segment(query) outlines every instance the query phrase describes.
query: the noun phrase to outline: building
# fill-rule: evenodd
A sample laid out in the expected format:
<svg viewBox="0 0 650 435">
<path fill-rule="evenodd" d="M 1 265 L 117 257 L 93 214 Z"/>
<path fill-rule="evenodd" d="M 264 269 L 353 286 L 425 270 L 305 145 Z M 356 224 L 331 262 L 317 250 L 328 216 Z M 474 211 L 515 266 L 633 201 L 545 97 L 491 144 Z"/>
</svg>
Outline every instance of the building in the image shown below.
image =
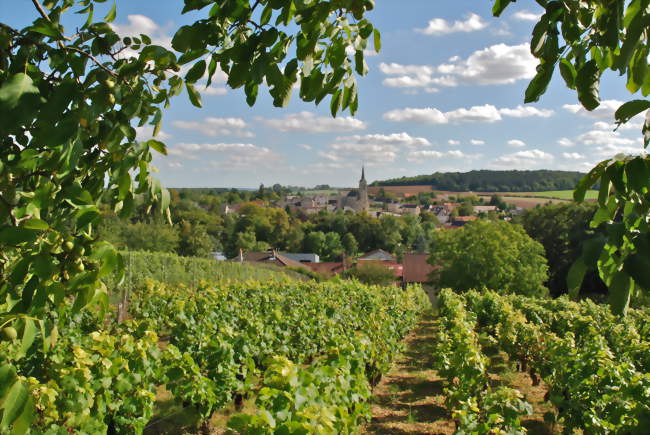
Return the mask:
<svg viewBox="0 0 650 435">
<path fill-rule="evenodd" d="M 409 214 L 418 215 L 421 213 L 421 209 L 419 205 L 415 204 L 403 204 L 400 208 L 401 213 L 404 214 Z"/>
<path fill-rule="evenodd" d="M 320 263 L 320 259 L 317 254 L 309 253 L 281 253 L 281 255 L 295 261 L 302 263 Z"/>
<path fill-rule="evenodd" d="M 497 207 L 492 205 L 479 205 L 473 207 L 474 211 L 474 213 L 478 214 L 483 213 L 495 212 L 497 211 Z"/>
<path fill-rule="evenodd" d="M 383 261 L 392 263 L 396 263 L 396 258 L 389 253 L 381 249 L 378 249 L 367 253 L 359 257 L 357 261 Z"/>
<path fill-rule="evenodd" d="M 434 269 L 427 261 L 428 259 L 428 254 L 420 253 L 409 253 L 404 254 L 403 265 L 403 281 L 405 284 L 418 283 L 423 284 L 428 282 L 431 280 L 430 275 Z"/>
<path fill-rule="evenodd" d="M 309 269 L 305 264 L 293 260 L 283 255 L 278 253 L 274 250 L 270 250 L 265 252 L 246 252 L 240 251 L 240 255 L 230 260 L 231 261 L 245 263 L 256 263 L 271 264 L 280 267 L 289 267 Z"/>
<path fill-rule="evenodd" d="M 455 227 L 461 227 L 465 225 L 470 222 L 478 220 L 477 216 L 459 216 L 454 218 L 453 217 L 451 225 Z"/>
</svg>

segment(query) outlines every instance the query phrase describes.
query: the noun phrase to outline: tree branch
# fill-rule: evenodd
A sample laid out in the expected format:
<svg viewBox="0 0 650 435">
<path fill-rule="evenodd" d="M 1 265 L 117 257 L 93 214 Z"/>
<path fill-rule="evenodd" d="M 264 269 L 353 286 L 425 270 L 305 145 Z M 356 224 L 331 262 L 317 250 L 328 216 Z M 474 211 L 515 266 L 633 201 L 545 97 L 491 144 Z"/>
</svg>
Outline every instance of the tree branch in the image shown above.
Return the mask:
<svg viewBox="0 0 650 435">
<path fill-rule="evenodd" d="M 79 53 L 85 56 L 94 62 L 95 64 L 106 72 L 115 77 L 117 77 L 117 74 L 113 71 L 109 69 L 105 66 L 96 58 L 91 54 L 86 52 L 85 51 L 73 46 L 65 46 L 64 49 L 74 51 Z"/>
</svg>

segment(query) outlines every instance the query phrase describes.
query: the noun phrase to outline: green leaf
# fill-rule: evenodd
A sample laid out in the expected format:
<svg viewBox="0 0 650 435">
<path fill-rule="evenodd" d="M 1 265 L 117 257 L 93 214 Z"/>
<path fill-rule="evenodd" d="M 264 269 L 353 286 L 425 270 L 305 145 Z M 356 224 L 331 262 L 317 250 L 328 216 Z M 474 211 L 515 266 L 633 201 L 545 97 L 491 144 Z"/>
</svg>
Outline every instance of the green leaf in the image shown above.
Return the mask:
<svg viewBox="0 0 650 435">
<path fill-rule="evenodd" d="M 341 104 L 342 96 L 341 91 L 337 90 L 331 98 L 330 107 L 332 116 L 335 118 Z"/>
<path fill-rule="evenodd" d="M 114 271 L 118 270 L 122 265 L 122 258 L 115 248 L 109 242 L 100 242 L 98 246 L 94 247 L 92 255 L 89 257 L 100 262 L 100 270 L 99 268 L 98 279 L 109 275 Z"/>
<path fill-rule="evenodd" d="M 38 234 L 36 230 L 20 227 L 10 227 L 12 226 L 0 229 L 0 243 L 11 245 L 17 245 L 21 243 L 29 242 L 33 242 L 36 238 Z"/>
<path fill-rule="evenodd" d="M 116 16 L 116 4 L 115 1 L 113 5 L 111 8 L 108 13 L 104 18 L 104 21 L 108 23 L 112 22 L 115 20 Z"/>
<path fill-rule="evenodd" d="M 167 149 L 165 144 L 164 143 L 154 139 L 151 139 L 146 142 L 149 147 L 164 155 L 167 155 Z"/>
<path fill-rule="evenodd" d="M 376 53 L 379 53 L 381 49 L 381 37 L 380 32 L 379 30 L 375 28 L 373 31 L 374 41 L 374 46 Z"/>
<path fill-rule="evenodd" d="M 34 25 L 28 28 L 29 31 L 39 33 L 43 35 L 51 37 L 52 39 L 59 40 L 63 39 L 61 32 L 57 28 L 53 22 L 42 19 L 36 21 Z"/>
<path fill-rule="evenodd" d="M 576 70 L 572 63 L 568 59 L 562 58 L 559 63 L 559 69 L 562 76 L 567 86 L 571 89 L 575 89 L 575 82 L 577 74 Z"/>
<path fill-rule="evenodd" d="M 202 107 L 201 97 L 194 87 L 191 83 L 186 83 L 186 87 L 188 94 L 190 102 L 196 107 Z"/>
<path fill-rule="evenodd" d="M 264 9 L 261 15 L 260 22 L 260 26 L 263 26 L 269 23 L 272 15 L 273 9 L 272 7 L 269 3 Z"/>
<path fill-rule="evenodd" d="M 600 86 L 600 71 L 596 61 L 592 59 L 584 64 L 577 72 L 576 85 L 579 100 L 585 109 L 592 111 L 600 105 L 599 84 Z"/>
<path fill-rule="evenodd" d="M 585 274 L 587 270 L 587 267 L 583 261 L 582 258 L 578 258 L 572 265 L 569 270 L 567 276 L 567 284 L 569 296 L 573 299 L 576 300 L 578 296 Z"/>
<path fill-rule="evenodd" d="M 17 375 L 15 367 L 9 364 L 5 364 L 0 367 L 0 408 L 2 408 L 3 400 L 5 396 L 12 386 L 17 379 Z"/>
<path fill-rule="evenodd" d="M 537 68 L 537 74 L 531 81 L 528 86 L 525 93 L 525 103 L 535 102 L 539 100 L 540 96 L 546 92 L 549 83 L 552 77 L 554 69 L 552 65 L 540 64 Z"/>
<path fill-rule="evenodd" d="M 625 272 L 617 272 L 613 276 L 609 285 L 609 303 L 613 314 L 625 316 L 626 315 L 630 300 L 632 284 L 631 278 Z"/>
<path fill-rule="evenodd" d="M 200 60 L 194 64 L 188 72 L 185 77 L 186 82 L 192 83 L 196 83 L 200 79 L 202 78 L 205 73 L 207 65 L 205 60 Z"/>
<path fill-rule="evenodd" d="M 7 429 L 21 414 L 24 410 L 25 406 L 28 405 L 29 394 L 27 389 L 21 381 L 16 381 L 9 391 L 6 398 L 3 403 L 4 410 L 0 424 L 0 429 Z"/>
<path fill-rule="evenodd" d="M 77 212 L 75 217 L 76 223 L 77 228 L 83 228 L 92 223 L 99 218 L 100 214 L 99 210 L 94 206 L 82 206 L 78 212 Z"/>
<path fill-rule="evenodd" d="M 637 115 L 646 110 L 650 109 L 650 101 L 646 100 L 633 100 L 625 103 L 618 108 L 615 113 L 615 118 L 617 123 L 621 124 L 626 122 Z"/>
<path fill-rule="evenodd" d="M 36 218 L 31 218 L 26 220 L 21 223 L 21 227 L 28 229 L 37 230 L 45 230 L 49 229 L 49 227 L 48 223 L 40 219 Z"/>
<path fill-rule="evenodd" d="M 11 109 L 16 107 L 24 96 L 32 94 L 39 94 L 39 90 L 33 83 L 32 79 L 27 74 L 19 73 L 10 77 L 0 88 L 0 104 L 6 108 Z"/>
<path fill-rule="evenodd" d="M 39 328 L 36 325 L 35 321 L 31 319 L 25 319 L 25 325 L 23 335 L 21 342 L 21 351 L 23 354 L 27 354 L 27 352 L 34 342 Z"/>
<path fill-rule="evenodd" d="M 579 202 L 585 201 L 584 200 L 587 190 L 590 190 L 593 185 L 601 178 L 605 171 L 609 163 L 609 159 L 601 162 L 595 167 L 584 177 L 579 181 L 576 187 L 573 195 L 574 201 Z"/>
<path fill-rule="evenodd" d="M 499 17 L 501 14 L 505 9 L 513 0 L 495 0 L 495 2 L 493 6 L 492 12 L 494 16 Z"/>
</svg>

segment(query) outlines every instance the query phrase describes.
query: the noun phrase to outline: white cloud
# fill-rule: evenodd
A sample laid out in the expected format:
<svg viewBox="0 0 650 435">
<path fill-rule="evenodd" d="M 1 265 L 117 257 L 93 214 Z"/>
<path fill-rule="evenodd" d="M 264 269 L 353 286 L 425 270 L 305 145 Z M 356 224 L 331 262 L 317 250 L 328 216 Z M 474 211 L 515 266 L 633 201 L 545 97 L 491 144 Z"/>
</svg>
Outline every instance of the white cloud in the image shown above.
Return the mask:
<svg viewBox="0 0 650 435">
<path fill-rule="evenodd" d="M 528 169 L 547 165 L 553 161 L 553 155 L 537 149 L 532 150 L 526 150 L 500 156 L 491 162 L 491 166 L 498 168 L 505 168 Z"/>
<path fill-rule="evenodd" d="M 202 86 L 198 86 L 197 89 L 201 94 L 211 96 L 219 96 L 226 95 L 228 91 L 225 87 L 220 87 L 212 86 L 208 87 Z"/>
<path fill-rule="evenodd" d="M 636 143 L 636 141 L 632 139 L 624 137 L 618 132 L 606 130 L 592 130 L 578 136 L 577 141 L 582 144 L 587 145 L 632 145 Z"/>
<path fill-rule="evenodd" d="M 563 105 L 564 109 L 572 113 L 585 117 L 604 120 L 613 121 L 615 112 L 624 102 L 617 100 L 603 100 L 599 106 L 592 111 L 588 111 L 578 104 L 573 105 L 569 104 Z"/>
<path fill-rule="evenodd" d="M 460 141 L 451 139 L 449 141 L 448 139 L 448 144 L 453 146 L 457 146 L 460 145 Z"/>
<path fill-rule="evenodd" d="M 419 162 L 425 160 L 433 160 L 445 158 L 454 159 L 463 159 L 467 160 L 472 159 L 477 159 L 483 156 L 480 154 L 468 154 L 463 152 L 459 150 L 451 150 L 444 152 L 437 151 L 433 150 L 421 150 L 419 151 L 411 151 L 407 156 L 407 160 L 414 163 Z"/>
<path fill-rule="evenodd" d="M 298 148 L 299 147 L 305 150 L 309 150 L 308 151 L 313 149 L 312 146 L 305 144 L 298 144 Z"/>
<path fill-rule="evenodd" d="M 446 20 L 439 18 L 435 18 L 429 21 L 427 27 L 423 29 L 415 29 L 416 32 L 428 35 L 432 35 L 434 36 L 460 32 L 471 32 L 484 29 L 487 25 L 478 14 L 470 13 L 465 21 L 456 21 L 452 23 Z"/>
<path fill-rule="evenodd" d="M 459 60 L 438 66 L 437 71 L 442 74 L 449 74 L 458 76 L 460 80 L 466 83 L 486 85 L 497 84 L 510 84 L 522 79 L 531 79 L 536 73 L 537 61 L 530 52 L 530 47 L 528 43 L 512 46 L 501 43 L 475 52 L 465 60 Z"/>
<path fill-rule="evenodd" d="M 109 24 L 114 31 L 119 35 L 123 37 L 129 36 L 139 38 L 142 33 L 150 37 L 153 45 L 159 45 L 171 50 L 171 45 L 172 37 L 168 34 L 167 30 L 158 25 L 155 21 L 145 15 L 137 14 L 132 14 L 127 16 L 128 24 Z M 127 57 L 133 57 L 138 56 L 136 52 L 130 49 L 126 49 L 121 54 Z"/>
<path fill-rule="evenodd" d="M 506 108 L 499 109 L 489 103 L 481 106 L 473 106 L 469 108 L 460 108 L 447 112 L 443 112 L 436 108 L 412 108 L 396 109 L 386 112 L 383 116 L 385 120 L 396 122 L 411 122 L 431 124 L 446 124 L 452 122 L 494 122 L 502 120 L 502 115 L 506 116 L 519 118 L 536 116 L 541 117 L 547 117 L 551 115 L 553 111 L 542 109 L 518 107 L 514 109 Z"/>
<path fill-rule="evenodd" d="M 210 158 L 216 156 L 220 158 L 219 160 L 212 160 L 210 164 L 216 167 L 220 167 L 224 169 L 251 169 L 272 164 L 276 164 L 281 160 L 281 156 L 270 149 L 266 147 L 261 147 L 248 143 L 206 143 L 202 144 L 192 143 L 177 143 L 173 149 L 177 152 L 173 154 L 181 157 L 197 159 L 196 152 L 206 152 L 210 153 Z M 204 154 L 201 159 L 206 159 Z"/>
<path fill-rule="evenodd" d="M 568 152 L 570 153 L 565 152 L 561 154 L 564 159 L 573 160 L 577 160 L 585 158 L 585 156 L 579 153 L 575 152 Z"/>
<path fill-rule="evenodd" d="M 483 140 L 471 139 L 470 142 L 472 145 L 481 146 L 481 145 L 485 145 L 485 141 Z"/>
<path fill-rule="evenodd" d="M 514 140 L 510 140 L 507 142 L 508 146 L 515 147 L 524 147 L 528 145 L 526 143 L 522 141 L 517 139 L 512 139 Z"/>
<path fill-rule="evenodd" d="M 385 113 L 382 117 L 386 120 L 396 122 L 414 122 L 432 124 L 445 124 L 449 122 L 448 119 L 443 112 L 435 108 L 424 108 L 420 109 L 416 108 L 407 108 L 403 109 L 395 109 Z"/>
<path fill-rule="evenodd" d="M 380 72 L 390 77 L 384 79 L 383 84 L 390 87 L 409 88 L 429 88 L 433 85 L 451 87 L 461 84 L 483 85 L 510 84 L 522 79 L 531 79 L 536 73 L 537 60 L 530 53 L 528 43 L 514 46 L 499 44 L 474 52 L 465 61 L 457 56 L 452 57 L 447 63 L 436 66 L 422 65 L 404 65 L 396 63 L 380 63 Z M 522 110 L 536 110 L 534 109 L 525 109 L 520 106 Z"/>
<path fill-rule="evenodd" d="M 178 120 L 171 123 L 178 128 L 192 130 L 200 132 L 205 135 L 211 137 L 230 135 L 234 135 L 240 137 L 254 137 L 253 133 L 244 129 L 249 125 L 241 118 L 224 118 L 208 117 L 201 121 L 184 121 Z"/>
<path fill-rule="evenodd" d="M 512 16 L 515 20 L 522 21 L 539 21 L 539 18 L 540 20 L 542 14 L 536 14 L 527 10 L 516 11 Z"/>
<path fill-rule="evenodd" d="M 506 116 L 518 118 L 531 117 L 535 116 L 544 118 L 551 117 L 554 113 L 554 111 L 549 109 L 538 109 L 534 107 L 518 105 L 515 109 L 506 108 L 500 109 L 500 113 Z"/>
<path fill-rule="evenodd" d="M 615 156 L 619 154 L 627 154 L 638 155 L 646 152 L 641 145 L 636 146 L 632 146 L 621 144 L 613 144 L 611 143 L 595 147 L 594 155 L 600 158 L 610 158 Z"/>
<path fill-rule="evenodd" d="M 566 147 L 571 147 L 575 145 L 575 143 L 569 139 L 565 137 L 561 137 L 563 138 L 558 139 L 557 143 L 561 146 Z"/>
<path fill-rule="evenodd" d="M 491 105 L 487 104 L 482 106 L 473 106 L 469 109 L 461 108 L 445 113 L 445 115 L 450 121 L 467 122 L 494 122 L 502 119 L 499 110 Z"/>
<path fill-rule="evenodd" d="M 136 137 L 138 141 L 143 141 L 153 139 L 153 126 L 149 125 L 145 125 L 143 126 L 135 127 L 136 133 Z M 169 140 L 172 136 L 161 129 L 156 136 L 155 139 L 162 141 Z"/>
<path fill-rule="evenodd" d="M 350 117 L 339 117 L 335 118 L 327 117 L 319 117 L 312 112 L 305 111 L 297 113 L 285 115 L 283 119 L 273 119 L 255 118 L 270 127 L 283 132 L 301 132 L 316 133 L 341 132 L 360 130 L 366 129 L 366 124 L 360 120 Z"/>
<path fill-rule="evenodd" d="M 179 162 L 168 162 L 167 165 L 170 168 L 174 169 L 178 168 L 182 168 L 183 166 L 183 164 Z"/>
<path fill-rule="evenodd" d="M 397 134 L 384 135 L 380 134 L 358 135 L 339 137 L 329 146 L 327 151 L 323 151 L 319 152 L 319 156 L 324 159 L 332 162 L 355 161 L 355 162 L 362 161 L 371 164 L 384 164 L 393 162 L 401 150 L 411 150 L 419 148 L 431 146 L 431 143 L 425 138 L 411 136 L 406 133 L 395 133 Z"/>
</svg>

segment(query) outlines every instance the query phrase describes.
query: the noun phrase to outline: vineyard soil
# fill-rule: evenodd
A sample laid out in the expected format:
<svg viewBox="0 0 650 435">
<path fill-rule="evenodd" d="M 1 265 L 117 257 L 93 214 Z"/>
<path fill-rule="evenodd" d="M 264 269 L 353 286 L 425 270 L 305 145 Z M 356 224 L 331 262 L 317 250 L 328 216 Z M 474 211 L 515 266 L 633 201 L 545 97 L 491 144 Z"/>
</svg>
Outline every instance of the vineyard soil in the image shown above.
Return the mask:
<svg viewBox="0 0 650 435">
<path fill-rule="evenodd" d="M 434 351 L 437 321 L 433 313 L 428 313 L 422 318 L 417 326 L 405 339 L 406 350 L 396 361 L 392 369 L 374 389 L 372 401 L 372 421 L 362 429 L 361 434 L 397 435 L 418 434 L 454 434 L 455 425 L 444 402 L 444 381 L 432 368 L 434 364 Z M 533 386 L 529 374 L 514 371 L 505 354 L 501 352 L 494 352 L 491 356 L 490 377 L 495 386 L 504 385 L 519 390 L 533 407 L 533 415 L 525 417 L 522 422 L 530 434 L 549 434 L 558 432 L 560 428 L 553 428 L 544 421 L 544 413 L 552 411 L 552 407 L 544 401 L 546 387 L 543 382 L 538 386 Z"/>
</svg>

